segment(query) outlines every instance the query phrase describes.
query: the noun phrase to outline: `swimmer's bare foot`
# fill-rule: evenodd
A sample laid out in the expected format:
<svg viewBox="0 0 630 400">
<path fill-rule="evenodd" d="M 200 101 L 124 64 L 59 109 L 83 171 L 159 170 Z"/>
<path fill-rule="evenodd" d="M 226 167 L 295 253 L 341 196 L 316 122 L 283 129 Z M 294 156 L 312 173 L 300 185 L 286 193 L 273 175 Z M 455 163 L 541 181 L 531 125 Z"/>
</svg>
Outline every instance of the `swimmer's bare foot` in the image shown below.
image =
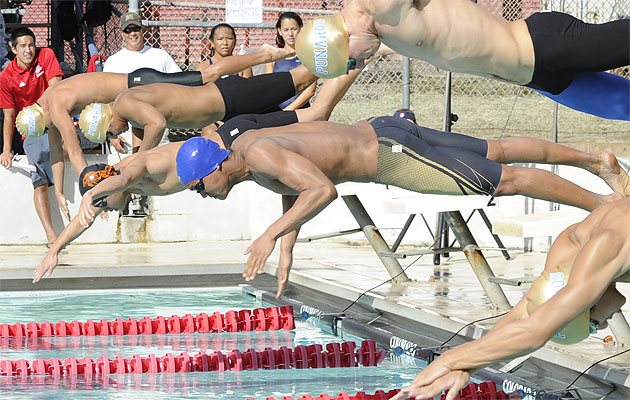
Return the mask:
<svg viewBox="0 0 630 400">
<path fill-rule="evenodd" d="M 280 48 L 267 44 L 263 44 L 258 51 L 268 53 L 271 58 L 271 62 L 282 60 L 295 55 L 295 51 L 287 48 Z"/>
<path fill-rule="evenodd" d="M 599 166 L 595 173 L 600 177 L 617 193 L 624 197 L 630 196 L 630 178 L 624 169 L 619 164 L 616 157 L 612 154 L 607 152 L 599 153 Z"/>
</svg>

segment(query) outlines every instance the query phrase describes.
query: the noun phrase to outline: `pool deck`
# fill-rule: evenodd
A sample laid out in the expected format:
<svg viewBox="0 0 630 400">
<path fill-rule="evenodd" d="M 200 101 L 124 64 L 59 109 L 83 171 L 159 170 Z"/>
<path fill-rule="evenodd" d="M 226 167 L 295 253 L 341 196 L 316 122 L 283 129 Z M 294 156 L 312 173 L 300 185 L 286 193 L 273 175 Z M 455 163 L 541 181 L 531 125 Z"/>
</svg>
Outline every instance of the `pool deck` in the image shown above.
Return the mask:
<svg viewBox="0 0 630 400">
<path fill-rule="evenodd" d="M 239 275 L 246 259 L 243 254 L 250 241 L 216 241 L 212 242 L 197 242 L 126 244 L 71 245 L 61 253 L 59 265 L 52 276 L 35 285 L 29 282 L 34 270 L 48 250 L 43 246 L 0 246 L 0 292 L 20 290 L 65 289 L 91 289 L 103 287 L 206 286 L 225 284 L 245 283 Z M 406 284 L 394 285 L 387 283 L 371 291 L 361 302 L 379 311 L 422 322 L 453 333 L 468 322 L 493 315 L 489 303 L 473 272 L 462 253 L 454 253 L 439 266 L 433 265 L 432 256 L 410 257 L 400 262 L 412 281 Z M 308 243 L 297 243 L 294 253 L 294 265 L 290 279 L 292 284 L 287 293 L 288 298 L 300 286 L 328 293 L 350 303 L 363 292 L 388 280 L 389 276 L 371 247 L 330 241 L 320 241 Z M 602 341 L 609 330 L 599 332 L 576 346 L 547 345 L 535 353 L 533 357 L 580 372 L 599 359 L 615 354 L 625 349 Z M 506 261 L 499 252 L 486 252 L 487 260 L 497 276 L 511 278 L 532 278 L 538 275 L 544 264 L 546 253 L 525 253 L 512 250 L 513 260 Z M 604 379 L 630 390 L 630 356 L 624 355 L 591 368 L 590 375 Z M 268 290 L 274 287 L 273 275 L 276 269 L 277 253 L 273 253 L 266 267 L 264 275 L 251 283 L 255 286 L 259 284 Z M 502 286 L 510 302 L 514 305 L 528 288 L 527 284 L 520 287 Z M 484 322 L 476 327 L 463 331 L 469 337 L 477 337 L 493 324 Z M 630 284 L 624 283 L 617 286 L 630 299 Z M 627 303 L 623 309 L 626 318 L 630 318 L 630 307 Z"/>
</svg>

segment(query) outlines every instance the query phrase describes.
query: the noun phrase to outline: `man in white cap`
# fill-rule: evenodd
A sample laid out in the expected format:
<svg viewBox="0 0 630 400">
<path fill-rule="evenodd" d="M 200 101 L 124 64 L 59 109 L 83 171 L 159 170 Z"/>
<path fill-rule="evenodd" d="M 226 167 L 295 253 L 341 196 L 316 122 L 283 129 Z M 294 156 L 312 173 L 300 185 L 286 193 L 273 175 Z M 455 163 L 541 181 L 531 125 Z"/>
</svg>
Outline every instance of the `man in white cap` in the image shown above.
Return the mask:
<svg viewBox="0 0 630 400">
<path fill-rule="evenodd" d="M 120 26 L 121 36 L 124 43 L 123 48 L 109 57 L 105 63 L 103 72 L 130 73 L 140 68 L 152 68 L 162 72 L 168 73 L 181 72 L 181 69 L 167 52 L 161 49 L 152 47 L 145 44 L 144 35 L 144 30 L 142 26 L 142 20 L 139 14 L 135 12 L 129 12 L 122 15 L 120 21 Z"/>
<path fill-rule="evenodd" d="M 169 73 L 181 72 L 181 69 L 169 54 L 164 50 L 146 45 L 144 38 L 144 30 L 142 26 L 142 20 L 139 14 L 135 12 L 127 12 L 120 17 L 120 27 L 121 37 L 123 41 L 123 48 L 109 57 L 106 61 L 102 72 L 129 73 L 141 68 L 151 68 L 160 72 Z M 122 136 L 110 140 L 111 144 L 120 152 L 124 152 L 123 144 L 130 140 L 135 142 L 135 136 L 131 136 L 131 129 Z M 132 148 L 139 147 L 134 143 Z"/>
</svg>

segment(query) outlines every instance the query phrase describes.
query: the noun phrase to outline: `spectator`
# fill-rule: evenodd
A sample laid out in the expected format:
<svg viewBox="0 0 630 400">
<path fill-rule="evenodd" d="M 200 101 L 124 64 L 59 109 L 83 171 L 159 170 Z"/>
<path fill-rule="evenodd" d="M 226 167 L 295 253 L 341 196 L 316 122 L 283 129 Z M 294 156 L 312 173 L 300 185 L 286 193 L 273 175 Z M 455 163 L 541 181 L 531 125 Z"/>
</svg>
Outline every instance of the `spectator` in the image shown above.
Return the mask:
<svg viewBox="0 0 630 400">
<path fill-rule="evenodd" d="M 7 168 L 11 166 L 13 155 L 12 143 L 14 135 L 14 122 L 16 114 L 25 107 L 33 105 L 49 86 L 61 80 L 63 76 L 63 72 L 52 50 L 46 48 L 36 49 L 35 44 L 35 36 L 29 28 L 18 28 L 11 34 L 11 49 L 15 56 L 14 60 L 0 73 L 0 106 L 3 110 L 4 117 L 3 130 L 3 148 L 0 157 L 0 164 Z M 23 142 L 24 149 L 30 164 L 36 167 L 36 171 L 30 173 L 34 189 L 34 201 L 35 209 L 43 226 L 49 245 L 56 240 L 57 235 L 52 225 L 48 195 L 48 187 L 54 184 L 50 161 L 48 134 L 44 135 L 38 138 L 26 138 Z M 59 182 L 55 192 L 58 198 L 63 197 L 63 182 Z M 66 218 L 70 219 L 67 213 Z"/>
<path fill-rule="evenodd" d="M 296 38 L 303 24 L 301 17 L 297 14 L 293 12 L 283 12 L 280 16 L 276 24 L 277 33 L 276 40 L 276 46 L 283 48 L 289 48 L 294 51 Z M 278 106 L 285 110 L 294 110 L 310 106 L 309 102 L 315 93 L 317 83 L 315 82 L 305 90 L 284 102 Z M 282 60 L 274 63 L 270 63 L 265 66 L 265 72 L 267 73 L 288 71 L 294 69 L 302 64 L 297 56 Z"/>
<path fill-rule="evenodd" d="M 197 66 L 196 70 L 200 70 L 208 65 L 211 65 L 226 57 L 232 56 L 236 43 L 236 34 L 234 28 L 230 25 L 226 23 L 220 23 L 213 27 L 210 34 L 210 57 Z M 247 78 L 253 76 L 252 68 L 247 68 L 239 73 L 239 76 Z"/>
<path fill-rule="evenodd" d="M 6 37 L 5 24 L 3 16 L 0 11 L 0 71 L 2 71 L 10 61 L 7 57 L 8 52 L 6 46 L 7 45 L 6 41 Z"/>
<path fill-rule="evenodd" d="M 204 68 L 217 63 L 222 59 L 233 55 L 233 52 L 236 45 L 236 34 L 234 28 L 230 25 L 226 23 L 220 23 L 213 27 L 210 34 L 210 42 L 211 46 L 210 51 L 210 57 L 206 60 L 197 65 L 196 70 L 200 71 Z M 217 129 L 222 123 L 220 120 L 210 125 L 202 128 L 201 133 L 202 137 L 207 137 L 217 130 Z M 247 78 L 253 76 L 252 68 L 250 67 L 240 72 L 238 75 Z"/>
<path fill-rule="evenodd" d="M 120 19 L 120 24 L 121 34 L 124 45 L 121 50 L 111 55 L 106 61 L 102 72 L 130 73 L 140 68 L 151 68 L 166 73 L 181 72 L 181 69 L 167 52 L 161 49 L 151 47 L 145 44 L 141 18 L 136 12 L 129 12 L 122 15 Z"/>
<path fill-rule="evenodd" d="M 127 12 L 121 16 L 120 21 L 121 36 L 124 44 L 123 48 L 119 51 L 111 55 L 106 61 L 103 68 L 103 72 L 126 73 L 130 73 L 141 68 L 151 68 L 161 72 L 168 73 L 181 72 L 181 69 L 166 51 L 146 45 L 144 39 L 144 31 L 142 27 L 142 20 L 139 14 L 134 12 Z M 121 153 L 127 152 L 123 146 L 128 140 L 124 139 L 113 139 L 109 142 Z M 132 148 L 136 149 L 140 146 L 138 138 L 142 136 L 142 131 L 134 128 L 132 138 Z M 129 139 L 130 133 L 123 134 Z"/>
</svg>

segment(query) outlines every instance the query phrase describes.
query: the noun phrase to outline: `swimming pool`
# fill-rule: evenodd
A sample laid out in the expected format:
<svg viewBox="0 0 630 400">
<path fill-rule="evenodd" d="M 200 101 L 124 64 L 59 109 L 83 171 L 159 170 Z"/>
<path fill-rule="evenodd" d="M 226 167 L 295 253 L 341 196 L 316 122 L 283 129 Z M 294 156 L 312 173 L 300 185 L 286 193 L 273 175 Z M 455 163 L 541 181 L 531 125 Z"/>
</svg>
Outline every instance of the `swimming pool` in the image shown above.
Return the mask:
<svg viewBox="0 0 630 400">
<path fill-rule="evenodd" d="M 378 367 L 306 369 L 144 374 L 113 374 L 91 378 L 83 376 L 59 376 L 0 377 L 0 391 L 3 399 L 51 398 L 60 399 L 81 399 L 186 398 L 237 399 L 293 396 L 363 392 L 367 393 L 403 387 L 411 382 L 419 369 L 409 363 L 401 363 L 399 358 L 388 358 Z M 135 318 L 221 312 L 270 306 L 242 292 L 240 288 L 209 289 L 76 291 L 70 292 L 10 293 L 0 294 L 0 323 L 12 323 L 102 320 Z M 254 349 L 259 351 L 267 347 L 273 347 L 342 342 L 340 338 L 325 332 L 313 325 L 296 319 L 296 330 L 282 331 L 162 335 L 52 337 L 30 338 L 0 338 L 0 360 L 98 357 L 105 355 L 111 358 L 120 355 L 128 358 L 137 353 L 141 356 L 204 352 Z M 344 334 L 343 341 L 362 339 Z"/>
</svg>

